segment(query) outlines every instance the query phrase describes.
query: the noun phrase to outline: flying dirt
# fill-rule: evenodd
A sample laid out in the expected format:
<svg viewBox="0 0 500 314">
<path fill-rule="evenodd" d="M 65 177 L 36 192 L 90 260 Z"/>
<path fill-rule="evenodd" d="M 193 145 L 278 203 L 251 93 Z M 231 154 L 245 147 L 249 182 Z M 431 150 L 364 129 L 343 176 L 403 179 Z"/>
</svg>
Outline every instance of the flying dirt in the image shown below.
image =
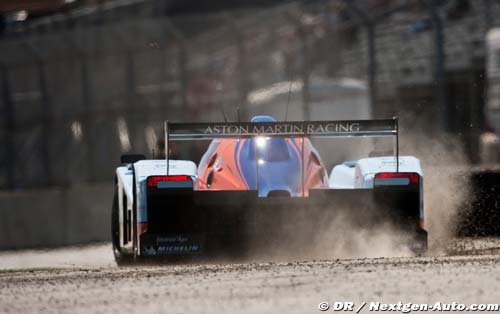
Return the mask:
<svg viewBox="0 0 500 314">
<path fill-rule="evenodd" d="M 284 262 L 277 259 L 273 261 L 256 259 L 242 263 L 230 263 L 214 262 L 199 264 L 128 267 L 119 268 L 115 266 L 109 244 L 44 251 L 7 252 L 0 255 L 0 313 L 189 313 L 317 313 L 319 302 L 353 302 L 358 305 L 364 302 L 410 302 L 414 303 L 457 302 L 467 304 L 498 303 L 498 290 L 500 286 L 500 241 L 496 239 L 464 239 L 451 241 L 447 249 L 448 255 L 420 257 L 396 257 Z"/>
<path fill-rule="evenodd" d="M 162 265 L 142 265 L 131 267 L 116 267 L 110 243 L 46 250 L 32 250 L 0 252 L 0 313 L 191 313 L 277 313 L 319 313 L 318 306 L 321 302 L 353 302 L 358 305 L 367 302 L 384 302 L 388 303 L 407 302 L 433 304 L 437 302 L 458 302 L 466 304 L 498 303 L 497 291 L 500 287 L 500 238 L 453 238 L 454 220 L 459 213 L 452 210 L 461 199 L 460 186 L 454 186 L 452 175 L 442 170 L 429 172 L 427 183 L 439 181 L 447 193 L 455 193 L 456 197 L 443 198 L 441 189 L 431 190 L 426 195 L 426 202 L 432 222 L 442 218 L 441 223 L 430 225 L 430 249 L 426 256 L 418 257 L 409 249 L 397 245 L 398 235 L 388 228 L 364 229 L 356 228 L 346 220 L 338 218 L 321 226 L 303 226 L 303 230 L 308 229 L 314 230 L 316 235 L 312 242 L 302 243 L 297 239 L 298 247 L 295 251 L 279 243 L 271 244 L 267 250 L 262 250 L 262 243 L 255 242 L 245 260 L 214 260 Z"/>
</svg>

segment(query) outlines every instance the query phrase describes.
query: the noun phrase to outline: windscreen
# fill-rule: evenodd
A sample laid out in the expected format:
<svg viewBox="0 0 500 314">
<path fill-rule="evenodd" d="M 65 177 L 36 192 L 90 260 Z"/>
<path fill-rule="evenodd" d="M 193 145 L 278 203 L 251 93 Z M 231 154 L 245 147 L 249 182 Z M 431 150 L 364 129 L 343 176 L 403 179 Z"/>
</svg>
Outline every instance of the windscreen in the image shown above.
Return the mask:
<svg viewBox="0 0 500 314">
<path fill-rule="evenodd" d="M 250 144 L 248 152 L 248 160 L 255 160 L 257 155 L 260 160 L 271 162 L 276 161 L 285 161 L 290 159 L 289 149 L 285 138 L 255 137 L 257 138 L 248 140 Z"/>
</svg>

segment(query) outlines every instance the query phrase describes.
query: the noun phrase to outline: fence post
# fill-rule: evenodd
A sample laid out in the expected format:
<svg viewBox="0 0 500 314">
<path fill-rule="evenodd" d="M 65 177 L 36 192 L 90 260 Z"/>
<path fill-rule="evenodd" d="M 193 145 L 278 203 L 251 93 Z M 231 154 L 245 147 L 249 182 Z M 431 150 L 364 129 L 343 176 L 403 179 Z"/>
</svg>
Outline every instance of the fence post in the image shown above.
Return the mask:
<svg viewBox="0 0 500 314">
<path fill-rule="evenodd" d="M 247 104 L 248 90 L 247 73 L 248 75 L 246 60 L 246 54 L 243 39 L 240 32 L 237 41 L 237 45 L 238 49 L 237 50 L 239 69 L 239 99 L 240 113 L 243 120 L 244 121 L 249 119 L 248 115 Z"/>
<path fill-rule="evenodd" d="M 125 95 L 126 99 L 125 102 L 126 111 L 124 114 L 124 119 L 126 120 L 127 124 L 130 146 L 128 151 L 134 151 L 137 147 L 134 140 L 136 133 L 138 123 L 137 121 L 141 122 L 144 120 L 144 116 L 143 112 L 137 110 L 138 104 L 137 106 L 138 98 L 135 65 L 136 66 L 133 43 L 130 42 L 129 37 L 123 35 L 123 29 L 119 31 L 113 30 L 116 37 L 123 45 L 122 49 L 125 56 L 125 89 L 126 87 Z M 123 147 L 119 148 L 123 150 Z"/>
<path fill-rule="evenodd" d="M 187 63 L 188 65 L 187 56 L 187 49 L 184 37 L 182 33 L 165 17 L 165 24 L 167 32 L 173 35 L 176 40 L 178 47 L 178 65 L 179 77 L 181 88 L 181 99 L 183 108 L 182 113 L 182 117 L 183 121 L 187 121 L 189 119 L 188 108 L 188 99 L 187 92 L 189 80 L 188 79 L 188 74 Z"/>
<path fill-rule="evenodd" d="M 137 117 L 135 113 L 136 108 L 137 104 L 136 82 L 135 65 L 134 54 L 132 50 L 128 46 L 125 51 L 126 61 L 125 81 L 126 87 L 126 98 L 128 114 L 129 117 Z M 134 134 L 135 128 L 135 124 L 133 121 L 129 121 L 129 133 Z M 131 149 L 133 152 L 133 144 L 131 140 Z"/>
<path fill-rule="evenodd" d="M 44 61 L 38 58 L 37 62 L 39 86 L 41 93 L 42 117 L 42 158 L 43 162 L 44 172 L 46 176 L 46 181 L 50 186 L 52 183 L 52 175 L 50 161 L 50 151 L 49 147 L 50 143 L 50 131 L 52 122 L 51 121 L 51 109 L 50 98 L 48 92 L 46 73 L 43 62 Z"/>
<path fill-rule="evenodd" d="M 427 6 L 434 30 L 434 47 L 435 51 L 434 62 L 435 96 L 439 112 L 441 125 L 443 130 L 446 132 L 450 131 L 449 112 L 446 85 L 445 57 L 444 44 L 444 37 L 442 21 L 438 11 L 436 0 L 427 0 L 426 2 Z"/>
<path fill-rule="evenodd" d="M 5 131 L 4 137 L 6 156 L 6 163 L 5 163 L 7 174 L 7 183 L 6 188 L 13 189 L 14 187 L 16 163 L 15 152 L 15 142 L 14 138 L 15 134 L 15 116 L 13 104 L 12 102 L 10 86 L 8 74 L 8 69 L 4 64 L 0 65 L 1 75 L 2 88 L 3 94 L 2 96 L 4 104 L 4 123 Z"/>
<path fill-rule="evenodd" d="M 492 7 L 492 5 L 491 0 L 483 0 L 484 19 L 485 21 L 486 31 L 489 31 L 493 25 L 492 12 L 491 13 Z"/>
<path fill-rule="evenodd" d="M 300 73 L 302 81 L 302 110 L 303 120 L 310 120 L 310 65 L 308 44 L 307 37 L 308 32 L 304 28 L 300 19 L 296 17 L 289 13 L 287 16 L 290 21 L 294 24 L 296 31 L 301 43 L 301 47 L 300 47 L 303 59 L 302 65 Z"/>
<path fill-rule="evenodd" d="M 49 93 L 47 85 L 47 75 L 44 66 L 43 53 L 40 49 L 40 47 L 34 48 L 29 42 L 25 42 L 24 46 L 33 57 L 37 69 L 38 79 L 38 83 L 41 95 L 41 104 L 40 102 L 42 113 L 42 146 L 41 157 L 43 170 L 46 180 L 45 179 L 46 184 L 51 185 L 53 181 L 50 163 L 50 155 L 49 151 L 50 139 L 50 131 L 52 122 L 51 119 L 51 106 Z"/>
<path fill-rule="evenodd" d="M 64 41 L 68 46 L 72 53 L 78 58 L 80 67 L 80 78 L 82 97 L 82 103 L 83 111 L 81 116 L 83 133 L 82 139 L 86 149 L 85 156 L 87 181 L 94 181 L 95 179 L 94 163 L 93 159 L 94 153 L 94 146 L 91 141 L 91 124 L 90 126 L 91 116 L 92 92 L 90 83 L 89 64 L 89 53 L 85 52 L 83 47 L 81 29 L 77 30 L 74 36 L 66 36 Z M 78 42 L 75 38 L 79 38 Z"/>
<path fill-rule="evenodd" d="M 348 0 L 344 0 L 344 2 L 347 6 L 347 8 L 361 20 L 361 23 L 367 32 L 368 58 L 368 73 L 369 89 L 370 105 L 372 112 L 376 112 L 377 90 L 377 86 L 376 82 L 377 78 L 376 45 L 376 21 L 368 16 L 368 15 L 353 3 L 353 1 Z"/>
<path fill-rule="evenodd" d="M 187 51 L 184 40 L 178 41 L 179 48 L 178 52 L 179 56 L 179 71 L 181 86 L 181 95 L 183 110 L 182 109 L 183 115 L 183 119 L 185 122 L 189 118 L 188 114 L 188 98 L 187 93 L 189 81 L 188 79 L 187 58 Z"/>
<path fill-rule="evenodd" d="M 377 72 L 376 49 L 376 43 L 375 39 L 376 33 L 376 29 L 375 31 L 376 25 L 373 23 L 368 23 L 364 26 L 367 28 L 368 44 L 368 71 L 369 89 L 370 105 L 372 112 L 376 113 L 377 112 L 376 108 L 377 104 L 377 85 L 376 81 L 377 77 Z"/>
<path fill-rule="evenodd" d="M 87 163 L 86 162 L 87 169 L 88 181 L 95 181 L 94 152 L 94 146 L 91 139 L 91 106 L 92 100 L 90 83 L 89 74 L 89 66 L 88 57 L 85 56 L 83 52 L 80 52 L 80 64 L 81 82 L 83 109 L 82 121 L 84 133 L 83 138 L 86 147 Z"/>
<path fill-rule="evenodd" d="M 301 39 L 301 47 L 303 58 L 303 62 L 301 72 L 302 80 L 303 84 L 302 89 L 302 100 L 303 106 L 302 110 L 303 114 L 303 120 L 310 121 L 310 71 L 311 73 L 310 64 L 310 60 L 308 42 L 308 32 L 303 29 L 303 25 L 299 25 L 298 28 L 299 35 Z"/>
<path fill-rule="evenodd" d="M 249 85 L 247 80 L 248 70 L 246 59 L 246 55 L 244 35 L 242 34 L 241 30 L 235 21 L 231 18 L 231 24 L 232 24 L 235 37 L 236 41 L 237 49 L 238 67 L 239 69 L 238 73 L 239 77 L 238 84 L 239 82 L 239 99 L 240 115 L 242 120 L 244 121 L 249 119 L 248 114 L 248 106 L 247 101 Z"/>
</svg>

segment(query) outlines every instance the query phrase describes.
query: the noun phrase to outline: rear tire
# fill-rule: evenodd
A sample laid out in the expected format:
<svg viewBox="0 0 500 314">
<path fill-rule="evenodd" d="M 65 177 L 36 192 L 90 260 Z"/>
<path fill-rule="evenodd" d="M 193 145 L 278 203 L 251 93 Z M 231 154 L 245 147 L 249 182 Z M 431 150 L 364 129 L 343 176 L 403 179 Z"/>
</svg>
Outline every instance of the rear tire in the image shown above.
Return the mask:
<svg viewBox="0 0 500 314">
<path fill-rule="evenodd" d="M 122 252 L 121 249 L 119 231 L 120 233 L 119 212 L 118 187 L 115 183 L 115 185 L 112 208 L 111 213 L 111 229 L 112 247 L 115 260 L 118 266 L 124 266 L 132 264 L 134 259 L 132 255 Z"/>
<path fill-rule="evenodd" d="M 418 256 L 422 256 L 427 254 L 428 248 L 428 234 L 426 230 L 422 229 L 417 229 L 417 233 L 415 239 L 416 245 L 413 249 L 414 253 Z"/>
</svg>

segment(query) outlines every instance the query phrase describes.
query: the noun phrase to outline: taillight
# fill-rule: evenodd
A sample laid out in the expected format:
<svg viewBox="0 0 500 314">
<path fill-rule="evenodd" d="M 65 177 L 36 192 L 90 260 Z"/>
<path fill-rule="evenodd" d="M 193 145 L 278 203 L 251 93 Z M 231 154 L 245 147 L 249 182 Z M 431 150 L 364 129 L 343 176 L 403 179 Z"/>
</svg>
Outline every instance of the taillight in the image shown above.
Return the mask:
<svg viewBox="0 0 500 314">
<path fill-rule="evenodd" d="M 401 185 L 418 184 L 420 179 L 419 173 L 401 172 L 383 172 L 375 174 L 375 185 Z"/>
<path fill-rule="evenodd" d="M 171 175 L 169 176 L 151 176 L 147 178 L 147 185 L 150 187 L 162 187 L 161 184 L 162 182 L 169 183 L 173 183 L 171 187 L 176 187 L 176 183 L 180 183 L 180 184 L 183 188 L 185 184 L 192 186 L 192 181 L 190 176 L 182 175 Z M 170 184 L 168 184 L 164 187 L 169 187 Z"/>
</svg>

